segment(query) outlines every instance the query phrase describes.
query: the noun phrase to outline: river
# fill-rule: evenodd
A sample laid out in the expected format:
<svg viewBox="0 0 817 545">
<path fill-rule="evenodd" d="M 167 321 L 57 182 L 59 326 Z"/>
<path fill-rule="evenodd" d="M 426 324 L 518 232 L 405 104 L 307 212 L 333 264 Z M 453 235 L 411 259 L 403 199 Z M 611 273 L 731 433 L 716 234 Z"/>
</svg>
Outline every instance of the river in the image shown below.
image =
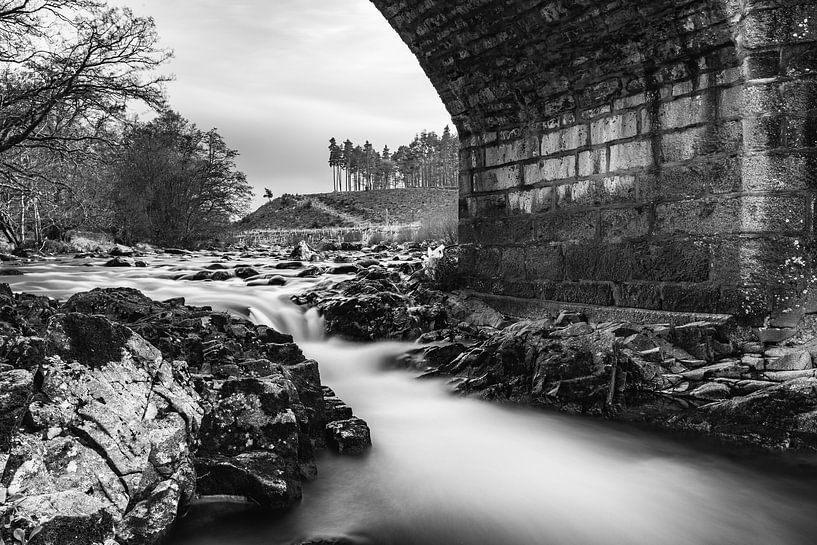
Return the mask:
<svg viewBox="0 0 817 545">
<path fill-rule="evenodd" d="M 237 505 L 203 504 L 195 506 L 179 526 L 170 545 L 277 545 L 316 535 L 343 536 L 356 543 L 390 544 L 631 545 L 812 545 L 817 542 L 817 478 L 813 469 L 770 456 L 735 457 L 711 446 L 684 443 L 644 431 L 588 419 L 507 407 L 451 396 L 442 380 L 416 380 L 410 372 L 392 369 L 389 363 L 409 345 L 396 343 L 350 344 L 322 338 L 320 317 L 288 303 L 288 295 L 323 279 L 294 279 L 294 271 L 278 271 L 292 277 L 285 287 L 247 287 L 243 281 L 203 282 L 172 279 L 218 260 L 212 256 L 189 259 L 174 257 L 148 259 L 150 267 L 111 269 L 89 260 L 56 260 L 19 267 L 26 275 L 2 277 L 15 289 L 63 298 L 95 287 L 132 286 L 156 299 L 184 296 L 189 304 L 211 305 L 293 333 L 307 355 L 320 361 L 322 379 L 371 426 L 374 446 L 367 456 L 352 458 L 323 453 L 318 458 L 319 478 L 305 486 L 303 504 L 284 516 L 272 518 Z"/>
</svg>

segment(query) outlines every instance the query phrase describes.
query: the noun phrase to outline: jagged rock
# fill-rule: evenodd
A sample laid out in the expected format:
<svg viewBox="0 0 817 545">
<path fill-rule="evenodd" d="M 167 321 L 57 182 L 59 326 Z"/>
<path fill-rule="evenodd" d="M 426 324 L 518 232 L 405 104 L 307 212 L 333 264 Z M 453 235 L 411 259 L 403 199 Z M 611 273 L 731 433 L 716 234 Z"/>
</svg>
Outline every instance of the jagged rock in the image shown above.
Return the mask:
<svg viewBox="0 0 817 545">
<path fill-rule="evenodd" d="M 296 277 L 301 278 L 312 278 L 320 276 L 324 272 L 322 268 L 318 267 L 309 267 L 297 273 Z"/>
<path fill-rule="evenodd" d="M 203 419 L 200 436 L 202 455 L 234 455 L 253 450 L 273 451 L 283 458 L 297 459 L 298 447 L 298 424 L 291 406 L 298 396 L 295 387 L 280 371 L 273 375 L 261 378 L 238 378 L 225 381 L 220 388 L 217 405 Z"/>
<path fill-rule="evenodd" d="M 331 422 L 326 425 L 327 440 L 327 444 L 340 454 L 359 455 L 364 453 L 372 444 L 370 431 L 366 422 L 359 418 L 353 417 L 353 418 Z"/>
<path fill-rule="evenodd" d="M 793 348 L 771 348 L 765 351 L 765 370 L 770 371 L 799 371 L 813 368 L 812 357 L 809 351 L 801 347 Z"/>
<path fill-rule="evenodd" d="M 465 298 L 457 296 L 448 298 L 447 310 L 452 319 L 475 326 L 487 326 L 500 329 L 508 325 L 509 321 L 505 316 L 498 312 L 482 301 L 476 298 L 470 297 Z"/>
<path fill-rule="evenodd" d="M 42 525 L 43 529 L 38 540 L 43 543 L 88 543 L 114 537 L 114 526 L 128 538 L 123 543 L 155 543 L 153 536 L 166 532 L 169 526 L 152 525 L 149 535 L 140 533 L 149 526 L 130 526 L 126 521 L 139 501 L 158 501 L 159 492 L 175 483 L 180 490 L 190 485 L 179 481 L 186 468 L 191 466 L 190 451 L 202 414 L 197 397 L 169 362 L 164 361 L 159 351 L 134 332 L 103 317 L 72 313 L 56 316 L 49 326 L 46 343 L 51 354 L 43 363 L 43 379 L 26 420 L 31 433 L 17 434 L 12 441 L 12 450 L 6 467 L 5 480 L 11 495 L 37 489 L 37 495 L 28 495 L 13 508 L 13 526 L 25 528 Z M 176 511 L 184 498 L 179 492 L 168 509 Z M 166 518 L 167 525 L 172 524 L 174 518 Z"/>
<path fill-rule="evenodd" d="M 341 420 L 346 420 L 353 417 L 353 410 L 344 401 L 337 397 L 333 396 L 324 397 L 326 421 L 332 423 L 330 422 Z"/>
<path fill-rule="evenodd" d="M 737 360 L 722 362 L 699 368 L 679 374 L 687 380 L 700 381 L 708 379 L 721 378 L 739 378 L 743 375 L 749 373 L 749 368 L 741 364 Z"/>
<path fill-rule="evenodd" d="M 817 378 L 802 378 L 760 390 L 749 395 L 709 405 L 696 413 L 682 415 L 673 422 L 677 427 L 696 429 L 703 428 L 715 435 L 779 450 L 783 449 L 817 451 Z"/>
<path fill-rule="evenodd" d="M 301 240 L 294 247 L 289 256 L 289 259 L 303 261 L 316 261 L 320 259 L 319 254 L 308 245 L 305 241 Z"/>
<path fill-rule="evenodd" d="M 127 246 L 117 244 L 108 252 L 110 256 L 119 257 L 132 257 L 135 253 L 133 249 Z"/>
<path fill-rule="evenodd" d="M 290 508 L 299 501 L 302 495 L 302 489 L 298 466 L 290 459 L 269 451 L 255 451 L 242 453 L 231 457 L 218 456 L 198 458 L 196 462 L 197 482 L 197 492 L 202 495 L 224 495 L 241 496 L 249 498 L 271 511 L 282 511 Z"/>
<path fill-rule="evenodd" d="M 20 369 L 14 369 L 0 372 L 0 452 L 8 453 L 11 438 L 27 409 L 34 386 L 34 375 L 28 371 Z"/>
<path fill-rule="evenodd" d="M 719 358 L 735 354 L 734 346 L 730 344 L 723 334 L 719 330 L 719 325 L 708 322 L 694 322 L 672 328 L 670 336 L 670 341 L 696 358 L 710 362 L 714 361 Z"/>
<path fill-rule="evenodd" d="M 710 382 L 702 385 L 690 392 L 689 393 L 690 396 L 695 398 L 709 400 L 719 400 L 731 398 L 731 391 L 728 385 L 716 382 Z"/>
</svg>

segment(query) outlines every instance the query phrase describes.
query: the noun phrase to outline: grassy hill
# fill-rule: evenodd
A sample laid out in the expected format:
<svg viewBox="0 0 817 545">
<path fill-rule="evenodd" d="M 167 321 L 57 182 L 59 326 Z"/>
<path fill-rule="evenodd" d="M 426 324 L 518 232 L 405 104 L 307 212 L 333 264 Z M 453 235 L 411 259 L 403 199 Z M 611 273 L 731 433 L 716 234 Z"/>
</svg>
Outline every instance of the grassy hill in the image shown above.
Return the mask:
<svg viewBox="0 0 817 545">
<path fill-rule="evenodd" d="M 284 195 L 264 205 L 237 223 L 235 227 L 242 231 L 274 229 L 305 229 L 353 226 L 371 224 L 379 225 L 451 220 L 457 221 L 457 189 L 417 188 L 339 193 L 329 193 L 305 195 Z"/>
<path fill-rule="evenodd" d="M 348 227 L 354 225 L 338 216 L 312 206 L 310 201 L 293 197 L 289 195 L 285 195 L 263 205 L 237 223 L 235 227 L 240 230 L 271 229 L 304 229 L 334 227 Z"/>
</svg>

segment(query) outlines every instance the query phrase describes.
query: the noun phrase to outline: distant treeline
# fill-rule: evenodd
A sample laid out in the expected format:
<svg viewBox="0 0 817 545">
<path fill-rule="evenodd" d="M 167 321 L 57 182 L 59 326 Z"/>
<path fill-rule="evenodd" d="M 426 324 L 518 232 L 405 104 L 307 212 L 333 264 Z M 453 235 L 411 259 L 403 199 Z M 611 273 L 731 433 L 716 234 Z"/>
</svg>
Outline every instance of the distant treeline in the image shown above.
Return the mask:
<svg viewBox="0 0 817 545">
<path fill-rule="evenodd" d="M 407 145 L 402 145 L 393 153 L 386 145 L 381 152 L 376 151 L 368 139 L 362 147 L 347 139 L 341 146 L 334 137 L 330 139 L 329 152 L 329 165 L 332 169 L 333 181 L 333 191 L 356 191 L 378 189 L 424 187 L 454 187 L 458 186 L 459 158 L 459 141 L 457 135 L 446 126 L 441 136 L 435 132 L 422 131 Z"/>
</svg>

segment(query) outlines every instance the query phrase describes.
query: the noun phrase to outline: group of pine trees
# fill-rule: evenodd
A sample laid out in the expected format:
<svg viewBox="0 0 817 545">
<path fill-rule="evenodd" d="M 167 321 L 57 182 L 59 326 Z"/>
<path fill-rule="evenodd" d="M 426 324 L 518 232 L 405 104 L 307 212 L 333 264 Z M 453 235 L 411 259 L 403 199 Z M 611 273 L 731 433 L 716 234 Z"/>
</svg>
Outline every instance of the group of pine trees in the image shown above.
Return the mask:
<svg viewBox="0 0 817 545">
<path fill-rule="evenodd" d="M 329 165 L 332 169 L 333 191 L 356 191 L 380 189 L 428 187 L 456 187 L 458 183 L 459 161 L 459 143 L 457 135 L 446 126 L 441 136 L 435 132 L 422 131 L 409 145 L 402 145 L 393 153 L 386 145 L 381 152 L 376 151 L 368 139 L 362 147 L 347 139 L 341 146 L 334 137 L 330 139 L 329 152 Z"/>
</svg>

